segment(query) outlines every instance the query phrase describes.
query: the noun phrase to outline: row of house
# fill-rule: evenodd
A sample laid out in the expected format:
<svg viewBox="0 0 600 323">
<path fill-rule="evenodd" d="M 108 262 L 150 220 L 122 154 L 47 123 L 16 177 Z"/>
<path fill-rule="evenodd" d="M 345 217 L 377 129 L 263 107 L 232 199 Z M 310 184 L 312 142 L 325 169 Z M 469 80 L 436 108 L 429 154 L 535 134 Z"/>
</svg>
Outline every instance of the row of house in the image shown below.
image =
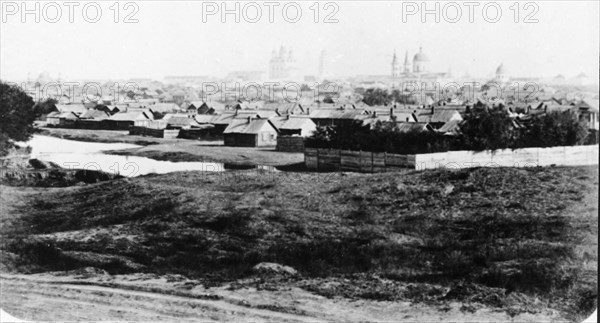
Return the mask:
<svg viewBox="0 0 600 323">
<path fill-rule="evenodd" d="M 68 111 L 57 111 L 49 113 L 46 117 L 46 125 L 52 127 L 64 127 L 69 128 L 92 129 L 121 130 L 128 130 L 136 121 L 143 120 L 154 120 L 154 114 L 150 109 L 138 108 L 131 108 L 122 112 L 117 112 L 112 114 L 104 110 L 88 109 L 84 111 L 80 111 L 76 112 L 72 110 Z"/>
</svg>

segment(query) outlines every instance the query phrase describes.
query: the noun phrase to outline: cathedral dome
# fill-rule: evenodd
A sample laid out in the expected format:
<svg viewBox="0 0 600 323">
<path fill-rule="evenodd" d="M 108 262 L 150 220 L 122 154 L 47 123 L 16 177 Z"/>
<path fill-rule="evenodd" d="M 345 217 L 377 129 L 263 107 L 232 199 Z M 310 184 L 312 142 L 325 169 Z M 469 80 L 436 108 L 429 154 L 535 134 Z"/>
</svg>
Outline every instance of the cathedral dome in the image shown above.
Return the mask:
<svg viewBox="0 0 600 323">
<path fill-rule="evenodd" d="M 429 60 L 429 58 L 423 52 L 421 47 L 419 53 L 415 54 L 413 60 L 413 62 L 428 62 Z"/>
<path fill-rule="evenodd" d="M 502 75 L 507 74 L 507 71 L 502 62 L 497 68 L 496 70 L 496 74 L 498 75 Z"/>
</svg>

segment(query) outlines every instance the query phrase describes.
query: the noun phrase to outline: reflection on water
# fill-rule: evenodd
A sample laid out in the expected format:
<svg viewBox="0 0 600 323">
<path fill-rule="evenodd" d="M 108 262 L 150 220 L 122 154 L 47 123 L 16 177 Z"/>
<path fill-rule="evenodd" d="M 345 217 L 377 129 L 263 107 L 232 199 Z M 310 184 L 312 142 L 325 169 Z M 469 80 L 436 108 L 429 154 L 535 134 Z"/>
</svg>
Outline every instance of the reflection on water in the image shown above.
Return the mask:
<svg viewBox="0 0 600 323">
<path fill-rule="evenodd" d="M 93 143 L 76 141 L 44 136 L 35 135 L 26 145 L 32 147 L 32 158 L 54 163 L 63 168 L 84 169 L 92 169 L 132 177 L 152 173 L 162 174 L 179 171 L 192 171 L 221 172 L 225 170 L 224 164 L 208 162 L 178 162 L 160 161 L 144 157 L 115 155 L 108 155 L 101 152 L 105 150 L 117 150 L 141 147 L 137 145 L 121 143 Z"/>
</svg>

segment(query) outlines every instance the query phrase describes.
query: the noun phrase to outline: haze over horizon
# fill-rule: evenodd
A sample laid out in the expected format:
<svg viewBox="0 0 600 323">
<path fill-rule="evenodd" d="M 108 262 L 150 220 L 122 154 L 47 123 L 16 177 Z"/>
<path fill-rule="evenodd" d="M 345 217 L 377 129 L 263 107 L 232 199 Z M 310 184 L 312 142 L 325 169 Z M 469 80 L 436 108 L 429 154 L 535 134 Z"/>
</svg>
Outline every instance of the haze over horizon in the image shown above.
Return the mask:
<svg viewBox="0 0 600 323">
<path fill-rule="evenodd" d="M 293 48 L 300 69 L 307 75 L 317 74 L 320 52 L 326 50 L 325 73 L 332 76 L 389 75 L 392 56 L 395 50 L 402 62 L 407 51 L 410 58 L 422 48 L 430 60 L 430 70 L 434 72 L 451 72 L 458 77 L 467 74 L 477 77 L 490 77 L 502 61 L 512 77 L 550 77 L 561 74 L 569 78 L 584 72 L 593 80 L 599 79 L 599 3 L 595 1 L 563 2 L 538 2 L 537 23 L 514 22 L 510 3 L 500 3 L 504 14 L 498 23 L 488 23 L 481 18 L 481 5 L 475 9 L 475 23 L 470 23 L 463 6 L 463 16 L 458 23 L 451 23 L 442 18 L 438 24 L 431 15 L 422 23 L 419 13 L 402 22 L 402 2 L 380 1 L 336 2 L 340 9 L 333 17 L 339 23 L 323 23 L 327 12 L 321 3 L 320 22 L 316 23 L 310 7 L 314 2 L 301 3 L 304 16 L 296 23 L 285 22 L 281 14 L 281 6 L 275 8 L 274 23 L 268 21 L 267 8 L 263 6 L 263 16 L 257 24 L 245 21 L 235 22 L 232 15 L 224 24 L 219 15 L 209 16 L 203 23 L 201 2 L 150 2 L 138 1 L 139 10 L 134 16 L 139 23 L 115 23 L 108 3 L 100 3 L 104 14 L 96 24 L 81 20 L 80 6 L 75 9 L 75 23 L 68 22 L 65 7 L 61 20 L 55 24 L 42 20 L 37 24 L 31 16 L 23 23 L 19 14 L 3 17 L 0 35 L 0 79 L 16 81 L 34 77 L 46 70 L 55 78 L 60 74 L 64 79 L 121 79 L 147 77 L 160 80 L 169 75 L 205 75 L 222 77 L 232 71 L 267 71 L 271 51 L 282 45 Z M 521 7 L 521 21 L 528 12 Z M 128 11 L 121 9 L 121 21 Z"/>
</svg>

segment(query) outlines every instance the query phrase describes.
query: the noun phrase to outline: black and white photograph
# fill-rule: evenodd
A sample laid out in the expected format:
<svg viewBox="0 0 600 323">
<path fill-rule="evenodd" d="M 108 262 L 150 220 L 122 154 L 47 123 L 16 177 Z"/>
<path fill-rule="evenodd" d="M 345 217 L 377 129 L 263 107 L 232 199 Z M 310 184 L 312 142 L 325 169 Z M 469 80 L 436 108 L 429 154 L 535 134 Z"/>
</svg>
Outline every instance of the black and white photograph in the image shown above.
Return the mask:
<svg viewBox="0 0 600 323">
<path fill-rule="evenodd" d="M 0 0 L 0 322 L 415 322 L 597 323 L 598 271 L 600 8 L 599 1 L 500 1 L 304 0 L 294 1 L 112 0 L 78 1 Z"/>
</svg>

